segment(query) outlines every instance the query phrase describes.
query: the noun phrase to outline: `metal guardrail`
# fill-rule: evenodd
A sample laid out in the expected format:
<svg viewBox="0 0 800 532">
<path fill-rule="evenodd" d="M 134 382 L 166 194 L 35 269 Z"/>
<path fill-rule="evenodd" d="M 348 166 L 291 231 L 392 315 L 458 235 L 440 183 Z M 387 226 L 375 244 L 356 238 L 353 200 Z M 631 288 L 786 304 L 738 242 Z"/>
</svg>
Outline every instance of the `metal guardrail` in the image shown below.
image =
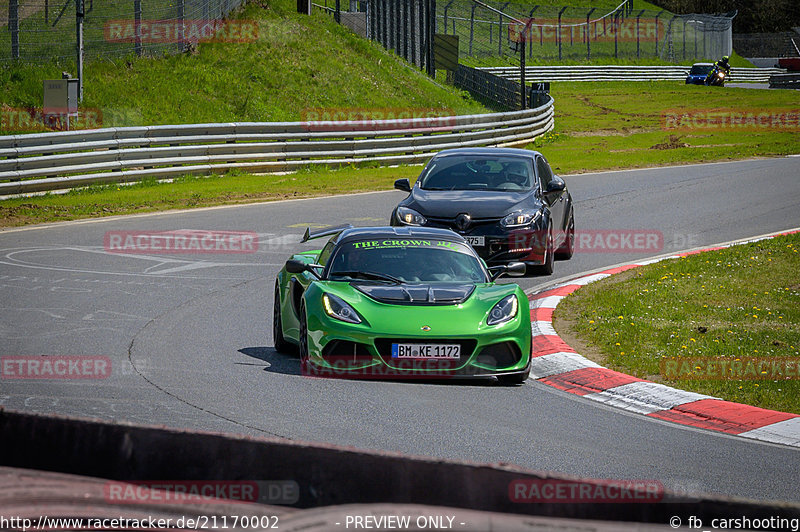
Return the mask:
<svg viewBox="0 0 800 532">
<path fill-rule="evenodd" d="M 769 79 L 769 88 L 795 89 L 800 89 L 800 73 L 796 74 L 773 74 Z"/>
<path fill-rule="evenodd" d="M 165 178 L 182 175 L 204 175 L 238 169 L 259 173 L 283 172 L 309 165 L 339 166 L 356 163 L 410 164 L 423 162 L 440 150 L 459 147 L 521 145 L 552 129 L 554 124 L 553 102 L 551 97 L 547 103 L 537 108 L 511 112 L 417 119 L 362 121 L 262 123 L 235 123 L 113 128 L 0 137 L 0 195 L 56 190 L 88 185 L 138 181 L 144 178 Z"/>
<path fill-rule="evenodd" d="M 526 80 L 531 81 L 643 81 L 684 80 L 690 70 L 691 66 L 648 66 L 607 65 L 565 66 L 532 66 L 526 67 Z M 785 73 L 785 70 L 777 68 L 743 68 L 732 67 L 729 82 L 754 82 L 767 83 L 772 75 Z M 485 67 L 480 69 L 502 77 L 511 78 L 519 78 L 519 69 L 515 67 Z"/>
</svg>

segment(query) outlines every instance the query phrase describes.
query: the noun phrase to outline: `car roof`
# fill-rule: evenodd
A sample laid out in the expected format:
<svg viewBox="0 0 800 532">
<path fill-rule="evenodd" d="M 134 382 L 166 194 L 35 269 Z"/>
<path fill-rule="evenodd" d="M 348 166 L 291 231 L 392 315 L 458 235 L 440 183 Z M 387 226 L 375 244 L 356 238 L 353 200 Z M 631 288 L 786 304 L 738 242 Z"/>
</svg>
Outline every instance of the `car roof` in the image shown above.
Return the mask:
<svg viewBox="0 0 800 532">
<path fill-rule="evenodd" d="M 346 229 L 341 232 L 337 238 L 337 245 L 349 242 L 385 238 L 433 238 L 462 243 L 466 243 L 464 237 L 448 229 L 444 229 L 425 227 L 413 227 L 409 226 L 393 227 L 385 226 L 387 227 L 361 227 Z"/>
<path fill-rule="evenodd" d="M 542 155 L 539 152 L 531 150 L 512 148 L 477 147 L 476 147 L 472 148 L 459 148 L 443 150 L 433 157 L 436 158 L 444 156 L 461 155 L 504 155 L 519 156 L 531 158 L 537 155 Z"/>
</svg>

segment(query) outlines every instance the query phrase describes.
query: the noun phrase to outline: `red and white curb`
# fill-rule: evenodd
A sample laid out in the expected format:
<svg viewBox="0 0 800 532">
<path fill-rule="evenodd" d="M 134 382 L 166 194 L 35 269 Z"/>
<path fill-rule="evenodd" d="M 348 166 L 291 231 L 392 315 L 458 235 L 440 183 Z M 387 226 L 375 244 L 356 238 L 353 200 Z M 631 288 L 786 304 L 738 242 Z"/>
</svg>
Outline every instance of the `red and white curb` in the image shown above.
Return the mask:
<svg viewBox="0 0 800 532">
<path fill-rule="evenodd" d="M 533 340 L 533 350 L 531 366 L 531 377 L 539 382 L 582 397 L 643 415 L 680 424 L 732 434 L 747 438 L 800 447 L 800 415 L 775 411 L 727 401 L 697 393 L 685 391 L 631 376 L 602 367 L 580 355 L 559 337 L 552 325 L 553 311 L 563 298 L 587 284 L 630 269 L 668 259 L 683 257 L 694 254 L 798 232 L 800 229 L 720 245 L 620 266 L 583 276 L 529 295 Z"/>
</svg>

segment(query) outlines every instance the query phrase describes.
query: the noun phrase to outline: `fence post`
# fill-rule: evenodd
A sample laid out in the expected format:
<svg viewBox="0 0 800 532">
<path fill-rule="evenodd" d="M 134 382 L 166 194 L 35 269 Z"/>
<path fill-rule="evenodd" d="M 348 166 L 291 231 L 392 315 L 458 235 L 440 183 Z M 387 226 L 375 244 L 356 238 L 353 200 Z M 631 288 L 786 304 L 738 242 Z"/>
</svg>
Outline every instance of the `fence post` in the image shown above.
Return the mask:
<svg viewBox="0 0 800 532">
<path fill-rule="evenodd" d="M 559 60 L 563 59 L 562 58 L 562 29 L 561 25 L 562 15 L 567 8 L 565 5 L 560 11 L 558 17 L 557 39 L 558 43 L 558 52 Z"/>
<path fill-rule="evenodd" d="M 659 58 L 659 17 L 665 12 L 662 10 L 655 16 L 655 56 Z"/>
<path fill-rule="evenodd" d="M 614 15 L 614 26 L 613 24 L 614 32 L 614 36 L 615 52 L 614 54 L 615 58 L 618 58 L 618 44 L 619 22 L 619 12 L 617 11 Z"/>
<path fill-rule="evenodd" d="M 135 52 L 137 56 L 141 56 L 142 54 L 141 26 L 141 19 L 142 15 L 141 4 L 141 0 L 134 0 L 134 15 L 135 43 Z"/>
<path fill-rule="evenodd" d="M 336 23 L 340 23 L 340 18 L 341 20 L 340 13 L 340 8 L 341 8 L 340 4 L 340 0 L 336 0 L 335 3 L 335 7 L 334 18 Z"/>
<path fill-rule="evenodd" d="M 590 46 L 590 41 L 591 41 L 589 33 L 589 23 L 591 14 L 598 8 L 593 8 L 586 14 L 586 33 L 587 55 L 587 60 L 590 60 L 591 55 Z"/>
<path fill-rule="evenodd" d="M 528 17 L 528 21 L 525 26 L 528 28 L 528 32 L 526 36 L 526 39 L 528 43 L 528 55 L 533 57 L 532 43 L 533 39 L 532 38 L 532 29 L 533 13 L 537 10 L 539 6 L 535 5 L 530 11 Z"/>
<path fill-rule="evenodd" d="M 13 59 L 19 59 L 19 11 L 18 0 L 10 0 L 8 16 L 9 17 L 8 28 L 11 34 L 11 53 Z"/>
<path fill-rule="evenodd" d="M 682 52 L 683 56 L 682 59 L 685 60 L 686 58 L 686 31 L 687 23 L 686 18 L 683 18 L 683 33 L 682 40 L 683 38 L 682 48 Z"/>
<path fill-rule="evenodd" d="M 640 19 L 641 15 L 644 13 L 644 10 L 640 10 L 636 17 L 636 36 L 637 56 L 637 60 L 640 56 Z"/>
<path fill-rule="evenodd" d="M 84 23 L 84 0 L 76 0 L 76 43 L 77 65 L 78 89 L 78 102 L 83 101 L 84 85 L 84 75 L 83 71 L 84 53 L 83 27 Z"/>
<path fill-rule="evenodd" d="M 469 50 L 469 55 L 472 56 L 473 48 L 474 31 L 475 17 L 475 10 L 478 5 L 473 3 L 471 7 L 470 26 Z"/>
<path fill-rule="evenodd" d="M 178 45 L 181 52 L 186 49 L 185 36 L 185 0 L 178 0 L 177 9 L 177 16 L 179 23 L 179 41 Z"/>
<path fill-rule="evenodd" d="M 525 42 L 525 35 L 530 26 L 530 21 L 528 21 L 525 26 L 523 34 L 521 38 L 523 39 L 522 44 L 520 47 L 520 81 L 521 103 L 521 110 L 525 110 L 527 106 L 526 101 L 526 75 L 525 71 L 526 67 L 525 60 L 526 60 L 525 53 L 526 49 Z"/>
</svg>

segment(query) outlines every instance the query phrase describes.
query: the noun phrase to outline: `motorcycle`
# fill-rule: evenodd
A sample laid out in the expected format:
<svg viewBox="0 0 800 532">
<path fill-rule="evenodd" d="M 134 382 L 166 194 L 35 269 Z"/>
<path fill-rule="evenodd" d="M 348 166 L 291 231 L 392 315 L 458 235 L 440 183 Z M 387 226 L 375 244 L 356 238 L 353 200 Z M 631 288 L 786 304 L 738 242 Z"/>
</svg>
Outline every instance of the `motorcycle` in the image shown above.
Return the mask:
<svg viewBox="0 0 800 532">
<path fill-rule="evenodd" d="M 727 75 L 726 71 L 720 68 L 719 65 L 715 65 L 711 71 L 706 78 L 705 85 L 710 86 L 723 86 Z"/>
</svg>

